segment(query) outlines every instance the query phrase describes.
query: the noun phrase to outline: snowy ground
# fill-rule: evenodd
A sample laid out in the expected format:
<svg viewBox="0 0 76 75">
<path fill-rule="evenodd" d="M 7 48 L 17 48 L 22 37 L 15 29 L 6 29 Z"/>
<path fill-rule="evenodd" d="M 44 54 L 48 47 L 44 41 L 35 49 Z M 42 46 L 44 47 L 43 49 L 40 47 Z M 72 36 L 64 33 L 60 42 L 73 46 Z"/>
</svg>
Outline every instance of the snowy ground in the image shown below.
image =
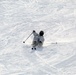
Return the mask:
<svg viewBox="0 0 76 75">
<path fill-rule="evenodd" d="M 0 0 L 0 75 L 76 75 L 76 0 Z M 37 51 L 31 51 L 31 43 L 33 36 L 32 36 L 27 40 L 25 44 L 22 43 L 22 41 L 26 39 L 32 31 L 32 30 L 36 30 L 38 33 L 40 30 L 44 30 L 45 34 L 45 36 L 44 34 L 45 40 L 44 47 L 40 49 L 37 49 Z M 57 44 L 54 43 L 58 42 L 57 43 Z"/>
</svg>

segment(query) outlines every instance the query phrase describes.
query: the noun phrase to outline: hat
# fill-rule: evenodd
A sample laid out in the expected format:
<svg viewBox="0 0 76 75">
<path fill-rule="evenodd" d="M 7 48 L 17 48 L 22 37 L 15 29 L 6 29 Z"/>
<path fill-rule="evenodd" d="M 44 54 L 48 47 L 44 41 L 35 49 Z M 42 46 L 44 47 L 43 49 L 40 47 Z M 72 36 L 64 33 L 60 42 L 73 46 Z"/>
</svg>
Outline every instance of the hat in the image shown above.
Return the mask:
<svg viewBox="0 0 76 75">
<path fill-rule="evenodd" d="M 44 31 L 40 31 L 39 34 L 41 36 L 45 35 L 44 34 Z"/>
</svg>

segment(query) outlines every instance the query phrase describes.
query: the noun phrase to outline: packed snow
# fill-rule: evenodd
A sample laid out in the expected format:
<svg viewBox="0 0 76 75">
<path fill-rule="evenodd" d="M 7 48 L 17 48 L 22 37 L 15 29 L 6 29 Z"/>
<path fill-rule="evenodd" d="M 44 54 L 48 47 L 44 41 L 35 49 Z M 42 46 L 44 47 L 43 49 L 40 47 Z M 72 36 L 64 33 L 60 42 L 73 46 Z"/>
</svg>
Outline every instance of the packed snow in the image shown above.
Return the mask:
<svg viewBox="0 0 76 75">
<path fill-rule="evenodd" d="M 76 75 L 76 0 L 0 0 L 0 75 Z M 37 30 L 36 31 L 38 34 L 40 30 L 42 30 L 46 33 L 44 35 L 45 41 L 43 47 L 38 49 L 34 51 L 31 50 L 31 45 L 33 37 L 33 35 L 30 36 L 28 40 L 24 43 L 22 42 L 27 39 L 27 37 L 31 34 L 33 30 Z"/>
</svg>

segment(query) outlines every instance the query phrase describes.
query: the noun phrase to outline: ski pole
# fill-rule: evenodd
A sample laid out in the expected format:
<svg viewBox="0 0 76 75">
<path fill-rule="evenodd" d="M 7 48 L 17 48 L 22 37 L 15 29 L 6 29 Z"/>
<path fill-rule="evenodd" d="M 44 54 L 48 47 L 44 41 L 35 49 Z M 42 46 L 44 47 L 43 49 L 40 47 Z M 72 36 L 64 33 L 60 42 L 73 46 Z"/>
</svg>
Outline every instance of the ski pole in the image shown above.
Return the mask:
<svg viewBox="0 0 76 75">
<path fill-rule="evenodd" d="M 23 41 L 24 44 L 27 40 L 32 34 L 32 33 L 26 38 L 27 39 Z"/>
</svg>

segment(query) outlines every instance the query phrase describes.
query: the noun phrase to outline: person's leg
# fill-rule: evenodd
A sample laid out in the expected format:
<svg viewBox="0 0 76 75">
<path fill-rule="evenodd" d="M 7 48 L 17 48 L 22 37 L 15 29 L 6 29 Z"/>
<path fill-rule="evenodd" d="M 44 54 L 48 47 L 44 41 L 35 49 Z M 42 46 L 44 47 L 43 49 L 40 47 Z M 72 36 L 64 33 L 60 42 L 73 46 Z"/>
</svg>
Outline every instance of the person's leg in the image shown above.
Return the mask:
<svg viewBox="0 0 76 75">
<path fill-rule="evenodd" d="M 41 47 L 42 47 L 43 43 L 38 43 L 38 46 Z"/>
<path fill-rule="evenodd" d="M 32 45 L 32 49 L 36 49 L 36 46 L 39 44 L 35 41 L 33 41 Z"/>
</svg>

